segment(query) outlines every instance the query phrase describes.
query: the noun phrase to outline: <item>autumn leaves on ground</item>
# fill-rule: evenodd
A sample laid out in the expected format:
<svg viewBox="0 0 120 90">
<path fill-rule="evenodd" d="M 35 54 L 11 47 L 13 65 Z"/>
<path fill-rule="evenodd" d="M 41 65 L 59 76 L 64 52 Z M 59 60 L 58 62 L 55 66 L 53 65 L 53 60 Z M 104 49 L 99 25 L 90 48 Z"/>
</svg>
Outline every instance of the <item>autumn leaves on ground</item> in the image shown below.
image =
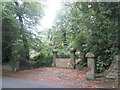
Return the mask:
<svg viewBox="0 0 120 90">
<path fill-rule="evenodd" d="M 112 82 L 108 81 L 110 82 L 106 81 L 90 81 L 86 80 L 86 72 L 88 71 L 83 70 L 71 69 L 55 68 L 49 68 L 45 67 L 47 68 L 41 68 L 29 70 L 25 70 L 16 72 L 7 72 L 3 71 L 3 75 L 13 77 L 22 79 L 26 79 L 36 81 L 49 82 L 54 84 L 63 85 L 69 86 L 75 88 L 116 88 L 118 87 L 118 83 L 116 82 L 110 81 Z"/>
</svg>

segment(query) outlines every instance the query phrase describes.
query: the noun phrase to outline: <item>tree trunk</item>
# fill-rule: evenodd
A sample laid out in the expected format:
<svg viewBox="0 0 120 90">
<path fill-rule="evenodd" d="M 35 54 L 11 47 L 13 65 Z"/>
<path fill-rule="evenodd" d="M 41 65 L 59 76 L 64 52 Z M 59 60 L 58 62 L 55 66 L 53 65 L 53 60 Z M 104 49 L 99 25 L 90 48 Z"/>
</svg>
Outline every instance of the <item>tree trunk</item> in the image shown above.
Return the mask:
<svg viewBox="0 0 120 90">
<path fill-rule="evenodd" d="M 25 36 L 25 31 L 23 25 L 23 20 L 21 14 L 20 16 L 18 12 L 17 15 L 19 18 L 20 23 L 21 21 L 21 28 L 20 28 L 23 42 L 24 46 L 25 53 L 24 51 L 25 55 L 25 59 L 28 60 L 29 60 L 29 56 L 30 58 L 29 53 L 29 47 L 26 35 Z M 19 6 L 18 2 L 13 2 L 18 6 L 19 8 Z"/>
</svg>

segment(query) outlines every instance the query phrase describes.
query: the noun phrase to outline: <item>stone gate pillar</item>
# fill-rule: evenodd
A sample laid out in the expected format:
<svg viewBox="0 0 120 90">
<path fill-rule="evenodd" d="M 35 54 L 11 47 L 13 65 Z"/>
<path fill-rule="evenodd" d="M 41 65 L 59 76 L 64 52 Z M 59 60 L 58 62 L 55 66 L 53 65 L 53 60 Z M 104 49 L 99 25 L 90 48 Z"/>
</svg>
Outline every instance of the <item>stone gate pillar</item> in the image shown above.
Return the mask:
<svg viewBox="0 0 120 90">
<path fill-rule="evenodd" d="M 58 50 L 56 49 L 54 49 L 53 52 L 53 61 L 52 66 L 56 67 L 54 66 L 56 66 L 56 62 L 57 54 Z"/>
<path fill-rule="evenodd" d="M 19 61 L 17 61 L 15 65 L 15 71 L 19 70 Z"/>
<path fill-rule="evenodd" d="M 87 65 L 89 70 L 86 75 L 86 79 L 91 80 L 95 78 L 95 55 L 92 53 L 90 52 L 86 54 L 87 61 Z"/>
<path fill-rule="evenodd" d="M 71 59 L 70 63 L 69 68 L 75 68 L 75 55 L 76 49 L 71 48 L 70 51 L 70 61 Z"/>
</svg>

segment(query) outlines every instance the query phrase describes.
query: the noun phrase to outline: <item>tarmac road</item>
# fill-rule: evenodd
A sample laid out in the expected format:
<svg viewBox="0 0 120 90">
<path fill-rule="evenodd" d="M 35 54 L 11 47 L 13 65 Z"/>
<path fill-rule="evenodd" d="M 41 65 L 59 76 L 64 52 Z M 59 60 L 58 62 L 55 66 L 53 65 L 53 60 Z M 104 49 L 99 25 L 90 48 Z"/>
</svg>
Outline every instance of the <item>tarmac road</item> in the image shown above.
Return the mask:
<svg viewBox="0 0 120 90">
<path fill-rule="evenodd" d="M 71 88 L 71 87 L 60 85 L 50 83 L 37 81 L 27 80 L 10 77 L 4 76 L 2 78 L 2 88 Z"/>
</svg>

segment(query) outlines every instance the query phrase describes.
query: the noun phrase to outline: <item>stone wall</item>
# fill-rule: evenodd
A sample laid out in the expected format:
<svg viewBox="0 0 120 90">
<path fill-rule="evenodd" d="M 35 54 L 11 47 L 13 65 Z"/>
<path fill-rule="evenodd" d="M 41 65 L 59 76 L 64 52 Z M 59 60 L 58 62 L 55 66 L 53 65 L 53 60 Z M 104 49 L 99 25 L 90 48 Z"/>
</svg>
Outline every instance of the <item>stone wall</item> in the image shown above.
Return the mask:
<svg viewBox="0 0 120 90">
<path fill-rule="evenodd" d="M 14 64 L 16 65 L 9 64 L 11 63 L 6 63 L 2 64 L 2 70 L 7 71 L 15 71 L 19 70 L 19 61 L 18 61 Z"/>
<path fill-rule="evenodd" d="M 7 63 L 2 65 L 2 70 L 9 71 L 13 71 L 13 66 Z"/>
<path fill-rule="evenodd" d="M 53 50 L 53 62 L 52 66 L 56 67 L 67 68 L 75 68 L 76 57 L 75 56 L 76 49 L 72 49 L 74 48 L 70 49 L 70 58 L 57 58 L 57 56 L 58 50 L 56 49 Z"/>
<path fill-rule="evenodd" d="M 69 68 L 70 62 L 70 58 L 64 58 L 66 59 L 62 58 L 57 58 L 56 61 L 56 67 L 65 68 Z"/>
<path fill-rule="evenodd" d="M 108 70 L 104 72 L 104 76 L 107 78 L 111 79 L 118 80 L 119 77 L 118 77 L 120 74 L 119 72 L 120 68 L 119 70 L 118 66 L 120 59 L 120 54 L 116 54 L 118 55 L 115 55 L 114 59 L 111 64 L 111 65 Z"/>
<path fill-rule="evenodd" d="M 120 73 L 120 69 L 118 67 L 120 63 L 120 54 L 116 54 L 118 55 L 115 55 L 114 59 L 111 64 L 111 65 L 108 70 L 107 69 L 104 73 L 100 74 L 105 78 L 111 79 L 114 80 L 112 79 L 117 80 L 119 80 Z M 95 57 L 93 53 L 90 52 L 86 54 L 87 62 L 88 69 L 89 69 L 87 73 L 86 74 L 86 79 L 89 80 L 95 79 L 96 74 L 95 73 L 95 65 L 96 67 L 95 62 Z"/>
</svg>

